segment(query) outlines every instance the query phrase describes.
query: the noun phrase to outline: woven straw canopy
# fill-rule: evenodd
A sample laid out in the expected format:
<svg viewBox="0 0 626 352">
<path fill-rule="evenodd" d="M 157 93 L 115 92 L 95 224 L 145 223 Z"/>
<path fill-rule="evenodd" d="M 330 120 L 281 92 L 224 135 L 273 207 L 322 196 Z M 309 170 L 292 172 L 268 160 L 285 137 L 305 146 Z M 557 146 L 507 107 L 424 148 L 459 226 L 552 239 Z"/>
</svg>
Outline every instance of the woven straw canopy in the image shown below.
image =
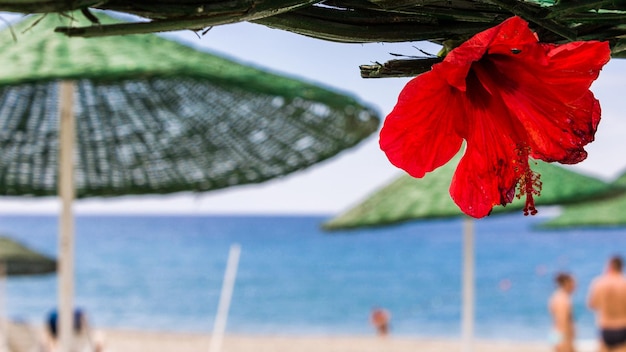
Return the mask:
<svg viewBox="0 0 626 352">
<path fill-rule="evenodd" d="M 323 228 L 331 230 L 389 225 L 419 219 L 456 217 L 464 215 L 450 197 L 449 192 L 450 181 L 458 163 L 458 156 L 454 162 L 450 162 L 421 179 L 416 179 L 407 175 L 403 175 L 368 197 L 361 203 L 325 223 Z M 538 161 L 532 168 L 540 174 L 543 184 L 541 195 L 535 198 L 536 205 L 549 205 L 573 203 L 606 196 L 622 190 L 618 187 L 612 186 L 598 179 L 567 170 L 563 167 Z M 524 206 L 524 198 L 516 200 L 505 207 L 499 206 L 493 208 L 493 214 L 515 211 L 520 211 Z"/>
<path fill-rule="evenodd" d="M 610 42 L 614 58 L 626 55 L 623 37 L 626 33 L 626 2 L 611 0 L 583 1 L 533 0 L 289 0 L 157 0 L 60 0 L 52 1 L 30 0 L 0 0 L 0 10 L 24 13 L 49 13 L 94 8 L 119 11 L 144 17 L 149 21 L 108 26 L 76 24 L 58 29 L 71 35 L 82 36 L 116 35 L 189 29 L 198 30 L 218 25 L 246 21 L 326 40 L 352 43 L 375 42 L 405 42 L 426 40 L 439 43 L 464 41 L 476 33 L 493 26 L 514 15 L 520 16 L 529 22 L 544 42 L 564 42 L 576 40 L 606 40 Z M 413 75 L 430 68 L 431 63 L 419 59 L 392 63 L 390 67 L 367 65 L 362 74 L 367 77 L 378 77 L 404 75 Z"/>
<path fill-rule="evenodd" d="M 76 86 L 74 113 L 77 121 L 76 190 L 78 197 L 212 190 L 239 184 L 256 183 L 310 166 L 354 145 L 375 131 L 379 123 L 377 113 L 350 97 L 301 81 L 261 71 L 152 35 L 134 35 L 97 39 L 68 38 L 53 31 L 55 27 L 69 23 L 69 18 L 49 14 L 44 19 L 34 16 L 0 33 L 0 180 L 0 195 L 56 195 L 58 147 L 58 83 L 62 80 L 75 80 Z M 99 21 L 104 24 L 116 22 L 100 14 Z"/>
<path fill-rule="evenodd" d="M 4 264 L 5 274 L 10 276 L 21 275 L 33 275 L 51 273 L 56 271 L 56 261 L 49 257 L 34 251 L 19 243 L 7 237 L 0 237 L 0 264 Z"/>
<path fill-rule="evenodd" d="M 622 226 L 626 225 L 626 195 L 618 195 L 617 197 L 579 204 L 566 206 L 561 214 L 555 218 L 541 224 L 540 227 L 551 228 L 595 227 L 614 226 Z M 616 186 L 626 188 L 626 172 L 613 183 Z"/>
</svg>

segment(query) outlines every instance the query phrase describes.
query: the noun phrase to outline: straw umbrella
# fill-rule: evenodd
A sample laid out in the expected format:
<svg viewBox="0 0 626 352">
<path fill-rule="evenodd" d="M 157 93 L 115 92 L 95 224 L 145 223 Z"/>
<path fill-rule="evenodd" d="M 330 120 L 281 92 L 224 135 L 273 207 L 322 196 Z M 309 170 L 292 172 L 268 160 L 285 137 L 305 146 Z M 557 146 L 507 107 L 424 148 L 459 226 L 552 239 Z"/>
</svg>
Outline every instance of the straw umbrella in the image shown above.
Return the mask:
<svg viewBox="0 0 626 352">
<path fill-rule="evenodd" d="M 16 241 L 8 237 L 0 236 L 0 282 L 4 282 L 5 278 L 9 276 L 14 276 L 41 275 L 55 272 L 57 267 L 57 262 L 53 258 L 35 251 Z M 4 334 L 6 325 L 4 322 L 4 286 L 0 290 L 0 316 L 3 326 L 0 326 L 0 333 Z M 3 334 L 1 342 L 5 342 Z"/>
<path fill-rule="evenodd" d="M 586 227 L 614 227 L 626 225 L 626 195 L 618 195 L 618 196 L 606 199 L 565 206 L 560 215 L 541 224 L 540 227 L 545 228 L 563 228 Z M 614 181 L 613 185 L 626 188 L 626 173 L 624 173 Z"/>
<path fill-rule="evenodd" d="M 128 24 L 79 26 L 62 29 L 73 35 L 94 36 L 127 34 L 203 28 L 237 22 L 250 21 L 270 27 L 331 41 L 356 43 L 371 42 L 410 42 L 427 40 L 439 43 L 469 37 L 514 15 L 520 16 L 533 23 L 542 38 L 551 42 L 561 42 L 565 40 L 606 40 L 610 42 L 616 57 L 624 56 L 623 36 L 626 32 L 620 20 L 626 11 L 626 5 L 619 1 L 591 1 L 567 2 L 552 0 L 529 0 L 523 1 L 501 0 L 430 0 L 426 1 L 386 0 L 353 0 L 349 1 L 319 0 L 260 0 L 254 1 L 232 0 L 163 1 L 141 0 L 60 0 L 52 1 L 30 0 L 0 0 L 0 10 L 24 13 L 37 13 L 64 12 L 81 9 L 87 11 L 89 7 L 118 11 L 141 16 L 147 19 Z M 405 75 L 414 76 L 413 72 L 403 71 Z M 414 66 L 419 67 L 423 64 L 414 62 Z"/>
<path fill-rule="evenodd" d="M 7 276 L 39 275 L 52 273 L 56 271 L 56 260 L 45 255 L 35 251 L 8 237 L 0 236 L 0 351 L 6 351 L 7 347 L 7 331 L 8 325 L 5 316 L 5 291 L 4 283 Z"/>
<path fill-rule="evenodd" d="M 154 36 L 128 36 L 95 40 L 73 39 L 54 33 L 52 29 L 60 25 L 82 23 L 70 14 L 70 18 L 53 15 L 32 17 L 0 33 L 0 148 L 0 195 L 59 195 L 62 200 L 59 245 L 59 298 L 61 351 L 66 352 L 71 338 L 73 295 L 73 223 L 72 204 L 74 197 L 106 196 L 187 191 L 206 191 L 247 183 L 257 183 L 310 166 L 356 144 L 376 130 L 379 120 L 376 113 L 350 97 L 304 82 L 255 69 Z M 97 15 L 102 24 L 117 22 L 110 17 Z"/>
<path fill-rule="evenodd" d="M 473 343 L 474 301 L 474 241 L 473 220 L 464 215 L 449 196 L 449 183 L 460 159 L 457 155 L 455 159 L 421 179 L 417 179 L 404 175 L 367 197 L 364 201 L 325 223 L 323 227 L 328 230 L 352 229 L 362 227 L 384 226 L 413 220 L 435 218 L 446 218 L 463 216 L 465 220 L 463 226 L 463 258 L 461 330 L 463 351 L 471 351 Z M 536 198 L 536 205 L 564 204 L 602 196 L 615 191 L 615 188 L 597 179 L 570 171 L 562 167 L 538 161 L 533 169 L 539 173 L 543 182 L 541 196 Z M 505 207 L 494 207 L 493 214 L 508 212 L 523 209 L 525 200 L 517 200 Z"/>
<path fill-rule="evenodd" d="M 0 236 L 0 273 L 4 276 L 38 275 L 52 273 L 56 271 L 56 261 L 48 256 L 37 252 L 20 243 L 15 241 L 8 237 Z"/>
<path fill-rule="evenodd" d="M 416 179 L 406 175 L 402 175 L 380 189 L 374 192 L 361 202 L 323 224 L 324 229 L 332 230 L 389 225 L 419 219 L 458 217 L 464 215 L 449 196 L 449 189 L 450 181 L 459 161 L 457 156 L 455 159 L 439 168 L 421 179 Z M 536 198 L 536 205 L 551 205 L 575 203 L 591 199 L 610 196 L 612 192 L 618 193 L 622 191 L 621 187 L 610 185 L 596 178 L 572 171 L 567 168 L 553 164 L 537 161 L 536 165 L 531 166 L 541 177 L 543 184 L 541 195 Z M 492 214 L 496 214 L 521 210 L 524 206 L 524 199 L 517 199 L 505 207 L 494 207 Z"/>
</svg>

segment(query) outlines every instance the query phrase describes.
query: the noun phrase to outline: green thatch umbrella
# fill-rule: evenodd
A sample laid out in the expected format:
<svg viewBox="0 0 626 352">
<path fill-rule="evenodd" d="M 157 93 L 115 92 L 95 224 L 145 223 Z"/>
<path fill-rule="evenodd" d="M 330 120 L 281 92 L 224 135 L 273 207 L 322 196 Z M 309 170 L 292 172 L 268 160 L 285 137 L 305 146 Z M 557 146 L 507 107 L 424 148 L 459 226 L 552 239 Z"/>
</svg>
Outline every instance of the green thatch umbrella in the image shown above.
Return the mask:
<svg viewBox="0 0 626 352">
<path fill-rule="evenodd" d="M 59 248 L 59 297 L 61 350 L 66 351 L 70 339 L 73 299 L 73 231 L 72 200 L 75 194 L 80 197 L 210 190 L 247 183 L 256 183 L 301 169 L 328 158 L 357 143 L 376 130 L 379 121 L 375 113 L 352 98 L 308 83 L 255 69 L 154 36 L 127 36 L 100 40 L 70 39 L 53 31 L 56 26 L 88 22 L 55 15 L 32 17 L 0 33 L 0 178 L 0 195 L 56 195 L 58 185 L 62 203 Z M 100 14 L 99 21 L 104 24 L 116 21 Z M 72 147 L 77 135 L 77 148 Z"/>
<path fill-rule="evenodd" d="M 452 176 L 460 159 L 457 155 L 455 159 L 421 179 L 417 179 L 404 175 L 369 196 L 361 203 L 323 224 L 326 230 L 336 230 L 389 225 L 419 219 L 456 217 L 464 215 L 454 203 L 449 194 L 449 187 Z M 587 199 L 605 196 L 618 189 L 600 180 L 573 172 L 561 167 L 539 161 L 532 168 L 540 174 L 543 185 L 541 195 L 535 199 L 537 205 L 547 205 L 581 201 Z M 464 225 L 462 316 L 462 327 L 463 351 L 472 351 L 474 312 L 474 244 L 473 223 L 467 216 Z M 519 199 L 504 207 L 495 207 L 492 213 L 499 213 L 522 210 L 524 206 L 524 199 Z"/>
<path fill-rule="evenodd" d="M 564 207 L 562 212 L 559 216 L 541 224 L 540 227 L 547 228 L 562 228 L 585 227 L 598 227 L 621 226 L 626 225 L 626 195 L 619 195 L 619 196 L 608 199 L 582 203 L 583 204 L 569 205 Z M 612 184 L 626 188 L 626 173 L 624 173 Z"/>
<path fill-rule="evenodd" d="M 3 276 L 34 275 L 52 273 L 56 271 L 56 260 L 30 249 L 22 244 L 7 237 L 0 236 L 0 265 L 4 267 Z"/>
<path fill-rule="evenodd" d="M 449 195 L 449 188 L 453 173 L 457 165 L 458 161 L 449 163 L 420 179 L 416 179 L 406 175 L 401 176 L 368 197 L 361 203 L 327 222 L 323 225 L 325 229 L 332 230 L 389 225 L 405 221 L 419 219 L 455 217 L 464 215 L 453 201 Z M 608 196 L 611 191 L 620 192 L 620 188 L 611 186 L 601 180 L 568 170 L 562 167 L 539 161 L 532 168 L 541 175 L 543 186 L 540 196 L 536 198 L 536 205 L 553 205 L 579 202 L 583 200 Z M 522 210 L 524 206 L 524 199 L 516 199 L 513 203 L 503 207 L 494 207 L 492 214 Z"/>
<path fill-rule="evenodd" d="M 347 1 L 325 0 L 202 0 L 189 1 L 117 0 L 60 0 L 52 1 L 30 0 L 0 0 L 0 11 L 27 13 L 61 12 L 82 9 L 90 7 L 124 12 L 141 16 L 147 19 L 128 24 L 86 26 L 77 24 L 76 28 L 62 29 L 73 35 L 93 36 L 104 35 L 116 35 L 188 29 L 198 29 L 237 22 L 248 21 L 317 38 L 340 42 L 409 42 L 427 40 L 439 43 L 467 38 L 514 15 L 520 16 L 532 23 L 544 41 L 555 42 L 578 40 L 608 40 L 616 56 L 624 55 L 624 37 L 626 31 L 623 27 L 626 4 L 620 1 L 501 0 L 353 0 Z"/>
<path fill-rule="evenodd" d="M 49 30 L 71 20 L 48 14 L 41 22 L 34 16 L 0 33 L 0 128 L 0 195 L 55 195 L 56 191 L 59 80 L 74 80 L 76 88 L 74 109 L 77 120 L 78 154 L 76 158 L 76 192 L 78 197 L 213 190 L 238 184 L 257 183 L 307 167 L 356 144 L 376 130 L 379 121 L 375 112 L 349 97 L 320 87 L 246 66 L 152 35 L 138 35 L 94 40 L 70 39 Z M 99 16 L 102 23 L 114 22 L 111 18 Z M 12 32 L 19 36 L 15 42 Z"/>
<path fill-rule="evenodd" d="M 5 292 L 4 281 L 7 276 L 30 275 L 38 275 L 52 273 L 56 271 L 57 264 L 55 260 L 47 256 L 35 251 L 8 237 L 0 236 L 0 350 L 4 351 L 7 347 L 7 323 L 5 319 Z"/>
<path fill-rule="evenodd" d="M 614 59 L 626 57 L 626 29 L 624 25 L 626 14 L 626 3 L 622 1 L 494 0 L 353 0 L 347 1 L 325 0 L 200 0 L 193 1 L 113 0 L 60 0 L 52 1 L 30 0 L 0 0 L 0 10 L 21 13 L 61 13 L 80 9 L 88 14 L 89 8 L 117 11 L 143 17 L 130 23 L 114 24 L 93 23 L 88 25 L 77 23 L 71 26 L 59 26 L 58 31 L 74 36 L 86 37 L 158 32 L 187 29 L 196 31 L 221 25 L 247 21 L 273 28 L 330 41 L 348 43 L 404 42 L 428 41 L 439 44 L 452 43 L 464 40 L 513 16 L 520 16 L 529 22 L 543 42 L 558 43 L 580 40 L 599 40 L 609 42 Z M 392 60 L 384 64 L 367 64 L 360 67 L 363 78 L 376 77 L 413 76 L 429 70 L 433 63 L 440 61 L 443 57 Z M 373 58 L 363 58 L 371 62 Z"/>
</svg>

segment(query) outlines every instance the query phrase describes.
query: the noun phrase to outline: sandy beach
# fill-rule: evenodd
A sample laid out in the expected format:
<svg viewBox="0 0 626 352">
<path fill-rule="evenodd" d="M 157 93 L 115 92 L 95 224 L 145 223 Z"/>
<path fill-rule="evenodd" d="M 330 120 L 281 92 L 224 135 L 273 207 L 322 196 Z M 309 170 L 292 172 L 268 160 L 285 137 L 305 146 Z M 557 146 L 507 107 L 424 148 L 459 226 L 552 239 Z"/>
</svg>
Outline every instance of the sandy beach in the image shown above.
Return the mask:
<svg viewBox="0 0 626 352">
<path fill-rule="evenodd" d="M 391 352 L 436 352 L 461 351 L 460 341 L 454 340 L 419 338 L 392 336 L 381 338 L 374 336 L 300 336 L 242 335 L 232 334 L 226 336 L 223 341 L 223 352 Z M 207 334 L 130 330 L 104 329 L 95 332 L 105 341 L 105 352 L 189 352 L 208 351 L 211 337 Z M 553 349 L 545 342 L 496 341 L 476 340 L 474 350 L 482 352 L 548 352 Z M 12 351 L 33 351 L 34 343 L 33 338 L 40 336 L 41 329 L 26 325 L 12 323 L 9 329 L 10 339 L 15 347 Z M 585 352 L 594 350 L 592 342 L 583 342 L 579 350 Z"/>
<path fill-rule="evenodd" d="M 222 352 L 374 352 L 413 352 L 417 351 L 426 352 L 460 351 L 460 341 L 446 340 L 414 339 L 410 338 L 390 337 L 383 339 L 371 336 L 281 336 L 227 335 L 224 340 Z M 189 334 L 182 334 L 109 330 L 105 332 L 108 350 L 112 352 L 135 351 L 172 352 L 208 351 L 210 340 L 208 336 Z M 527 343 L 499 341 L 476 341 L 475 351 L 488 352 L 547 352 L 551 350 L 546 343 Z"/>
</svg>

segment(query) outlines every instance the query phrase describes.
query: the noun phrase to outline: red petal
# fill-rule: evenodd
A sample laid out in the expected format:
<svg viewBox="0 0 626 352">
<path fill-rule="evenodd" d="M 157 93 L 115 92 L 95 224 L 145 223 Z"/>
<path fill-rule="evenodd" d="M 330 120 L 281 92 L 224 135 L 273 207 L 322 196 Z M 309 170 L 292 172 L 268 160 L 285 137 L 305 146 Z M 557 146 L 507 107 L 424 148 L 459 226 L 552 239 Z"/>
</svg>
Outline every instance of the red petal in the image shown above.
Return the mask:
<svg viewBox="0 0 626 352">
<path fill-rule="evenodd" d="M 430 72 L 416 77 L 407 84 L 400 94 L 398 103 L 387 117 L 380 133 L 380 147 L 387 155 L 392 164 L 403 169 L 414 177 L 423 177 L 425 173 L 433 170 L 449 161 L 458 151 L 462 143 L 462 138 L 456 133 L 456 128 L 463 124 L 462 119 L 464 115 L 459 92 L 455 89 L 449 86 L 434 73 Z"/>
<path fill-rule="evenodd" d="M 508 19 L 497 26 L 486 30 L 477 34 L 450 52 L 442 63 L 435 65 L 434 70 L 438 70 L 440 75 L 446 79 L 448 83 L 464 92 L 466 88 L 465 80 L 472 64 L 480 59 L 488 52 L 497 51 L 500 46 L 504 45 L 508 48 L 522 47 L 530 43 L 537 43 L 537 39 L 533 32 L 528 28 L 528 23 L 519 17 L 516 16 Z"/>
<path fill-rule="evenodd" d="M 471 149 L 468 149 L 458 165 L 450 186 L 450 195 L 459 208 L 466 214 L 475 218 L 481 218 L 489 215 L 494 205 L 502 204 L 500 187 L 498 183 L 498 178 L 488 171 L 492 166 L 489 160 L 481 156 L 479 151 Z M 509 198 L 508 202 L 512 201 L 515 191 L 515 185 L 509 189 Z"/>
<path fill-rule="evenodd" d="M 453 199 L 463 212 L 471 216 L 478 218 L 488 215 L 494 205 L 511 203 L 515 194 L 515 188 L 519 179 L 520 168 L 527 165 L 527 155 L 518 155 L 520 148 L 519 142 L 524 140 L 524 132 L 521 125 L 512 118 L 501 100 L 496 99 L 483 87 L 478 78 L 471 72 L 468 81 L 468 99 L 465 107 L 467 116 L 472 116 L 468 121 L 465 137 L 467 141 L 467 149 L 455 173 L 450 189 L 450 193 Z"/>
<path fill-rule="evenodd" d="M 534 61 L 539 53 L 531 48 L 526 48 L 527 53 L 521 53 L 515 57 L 490 57 L 496 72 L 492 76 L 496 86 L 492 90 L 497 91 L 515 117 L 520 120 L 528 132 L 533 157 L 548 161 L 559 161 L 565 163 L 575 163 L 586 159 L 586 154 L 583 147 L 594 139 L 594 135 L 600 118 L 600 106 L 588 88 L 597 77 L 600 69 L 608 60 L 610 53 L 607 43 L 590 42 L 588 43 L 573 43 L 560 46 L 542 46 L 542 50 L 548 49 L 546 65 L 539 65 Z"/>
<path fill-rule="evenodd" d="M 587 156 L 584 146 L 593 141 L 600 117 L 600 107 L 599 103 L 590 91 L 577 101 L 562 105 L 560 111 L 549 116 L 536 116 L 531 119 L 526 119 L 522 121 L 529 131 L 530 144 L 534 158 L 550 162 L 555 161 L 566 164 L 573 164 L 583 161 Z"/>
</svg>

